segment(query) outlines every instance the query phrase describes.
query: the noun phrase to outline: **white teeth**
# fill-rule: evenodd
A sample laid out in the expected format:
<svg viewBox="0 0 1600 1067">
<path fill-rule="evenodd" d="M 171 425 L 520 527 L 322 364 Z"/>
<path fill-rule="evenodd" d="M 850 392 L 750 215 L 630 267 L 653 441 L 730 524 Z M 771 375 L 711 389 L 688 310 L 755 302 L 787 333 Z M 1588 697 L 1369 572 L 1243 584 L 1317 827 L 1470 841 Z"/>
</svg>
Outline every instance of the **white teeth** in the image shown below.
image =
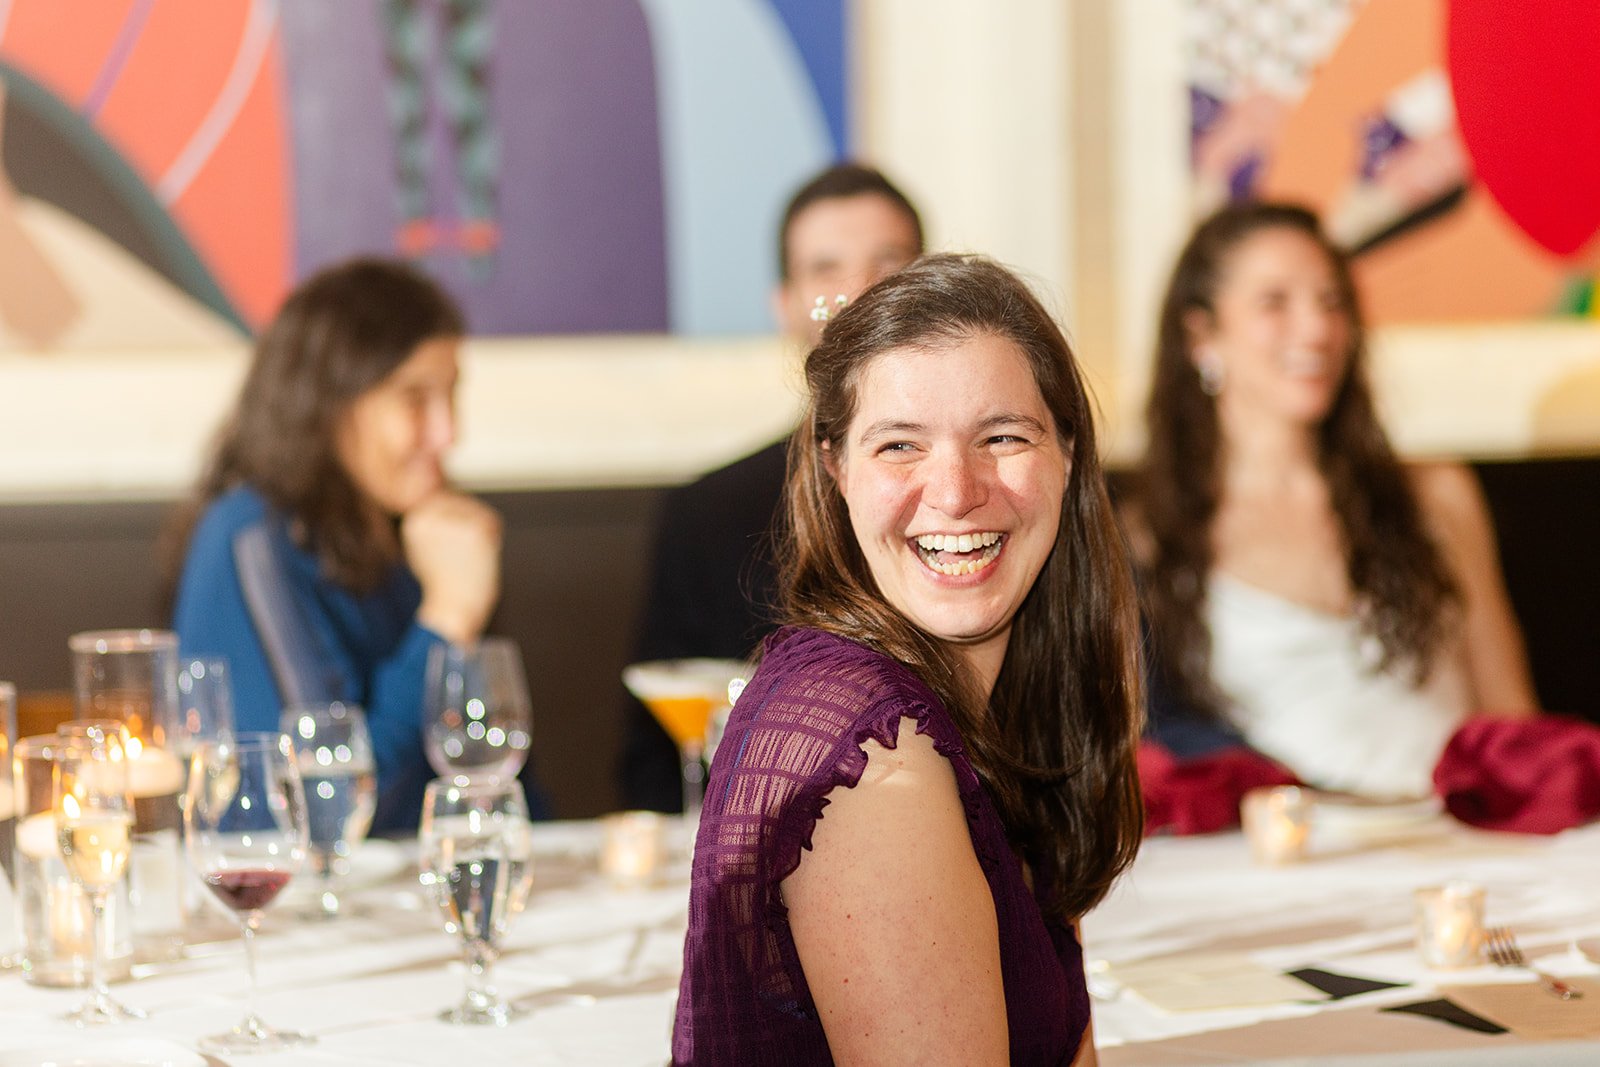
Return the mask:
<svg viewBox="0 0 1600 1067">
<path fill-rule="evenodd" d="M 919 548 L 930 551 L 970 552 L 974 550 L 988 547 L 998 542 L 1004 536 L 997 532 L 988 531 L 977 533 L 957 535 L 953 534 L 926 534 L 918 536 L 915 540 Z"/>
<path fill-rule="evenodd" d="M 1285 369 L 1292 374 L 1309 375 L 1322 374 L 1326 368 L 1326 361 L 1321 354 L 1309 351 L 1288 352 L 1284 357 L 1283 362 Z"/>
<path fill-rule="evenodd" d="M 924 534 L 915 539 L 919 558 L 929 569 L 948 576 L 959 576 L 974 573 L 987 567 L 999 556 L 1003 534 L 991 531 L 973 534 Z M 975 559 L 944 561 L 937 559 L 933 553 L 946 552 L 970 553 L 977 550 L 981 554 Z"/>
</svg>

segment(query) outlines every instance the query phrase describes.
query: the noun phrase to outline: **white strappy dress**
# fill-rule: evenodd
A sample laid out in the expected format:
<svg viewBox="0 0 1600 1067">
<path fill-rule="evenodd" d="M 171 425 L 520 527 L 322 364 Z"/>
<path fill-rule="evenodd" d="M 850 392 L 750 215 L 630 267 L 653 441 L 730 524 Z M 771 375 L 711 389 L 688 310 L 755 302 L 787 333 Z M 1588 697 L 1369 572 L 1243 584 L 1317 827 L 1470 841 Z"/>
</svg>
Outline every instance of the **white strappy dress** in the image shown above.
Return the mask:
<svg viewBox="0 0 1600 1067">
<path fill-rule="evenodd" d="M 1458 658 L 1444 655 L 1421 686 L 1414 685 L 1407 667 L 1378 671 L 1381 650 L 1376 639 L 1362 633 L 1355 616 L 1330 614 L 1286 599 L 1216 571 L 1209 577 L 1206 614 L 1211 632 L 1211 675 L 1229 701 L 1224 714 L 1253 747 L 1283 764 L 1309 785 L 1377 797 L 1412 797 L 1431 793 L 1432 770 L 1452 734 L 1469 713 L 1470 692 Z"/>
</svg>

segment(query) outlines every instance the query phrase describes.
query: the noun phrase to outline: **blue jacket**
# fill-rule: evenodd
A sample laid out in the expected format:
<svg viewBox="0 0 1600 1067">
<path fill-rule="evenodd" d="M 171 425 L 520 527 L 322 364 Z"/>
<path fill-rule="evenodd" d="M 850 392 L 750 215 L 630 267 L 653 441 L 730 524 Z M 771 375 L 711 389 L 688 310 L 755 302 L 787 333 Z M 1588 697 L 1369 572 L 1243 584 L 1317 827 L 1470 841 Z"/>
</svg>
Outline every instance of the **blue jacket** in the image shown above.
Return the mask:
<svg viewBox="0 0 1600 1067">
<path fill-rule="evenodd" d="M 237 487 L 211 502 L 193 531 L 177 592 L 174 623 L 183 656 L 222 655 L 229 661 L 238 731 L 278 731 L 281 710 L 286 704 L 343 701 L 359 704 L 366 713 L 376 756 L 379 796 L 372 832 L 416 831 L 424 786 L 433 775 L 423 753 L 421 734 L 421 698 L 429 648 L 444 640 L 415 621 L 421 589 L 407 567 L 397 564 L 374 591 L 358 596 L 325 576 L 315 555 L 293 542 L 287 520 L 251 487 Z"/>
</svg>

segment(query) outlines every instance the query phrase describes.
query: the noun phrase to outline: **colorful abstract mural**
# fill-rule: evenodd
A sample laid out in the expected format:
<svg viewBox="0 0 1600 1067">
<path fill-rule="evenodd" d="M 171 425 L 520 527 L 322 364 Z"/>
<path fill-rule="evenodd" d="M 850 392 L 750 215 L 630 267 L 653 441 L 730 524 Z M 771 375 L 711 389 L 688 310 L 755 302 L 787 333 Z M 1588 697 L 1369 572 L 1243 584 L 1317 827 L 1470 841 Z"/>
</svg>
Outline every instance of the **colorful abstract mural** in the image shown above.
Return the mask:
<svg viewBox="0 0 1600 1067">
<path fill-rule="evenodd" d="M 476 333 L 517 334 L 669 331 L 695 335 L 768 331 L 765 294 L 774 280 L 773 231 L 786 195 L 805 175 L 848 152 L 850 141 L 845 0 L 338 0 L 0 0 L 0 147 L 0 344 L 22 348 L 207 346 L 259 327 L 295 281 L 329 262 L 364 253 L 403 255 L 426 267 L 461 300 Z"/>
<path fill-rule="evenodd" d="M 1352 252 L 1370 314 L 1378 322 L 1444 321 L 1596 312 L 1592 283 L 1600 252 L 1600 113 L 1590 104 L 1600 87 L 1600 8 L 1548 0 L 1514 5 L 1488 0 L 1188 0 L 1186 33 L 1194 187 L 1197 211 L 1207 211 L 1229 198 L 1264 197 L 1300 200 L 1318 209 L 1331 234 Z"/>
</svg>

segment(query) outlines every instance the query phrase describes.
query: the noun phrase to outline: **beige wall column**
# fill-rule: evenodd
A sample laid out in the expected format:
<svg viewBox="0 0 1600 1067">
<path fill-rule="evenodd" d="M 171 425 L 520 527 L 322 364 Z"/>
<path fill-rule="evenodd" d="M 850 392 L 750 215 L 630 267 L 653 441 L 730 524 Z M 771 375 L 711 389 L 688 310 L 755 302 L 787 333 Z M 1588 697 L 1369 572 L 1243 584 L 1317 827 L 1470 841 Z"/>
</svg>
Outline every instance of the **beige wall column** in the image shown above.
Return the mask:
<svg viewBox="0 0 1600 1067">
<path fill-rule="evenodd" d="M 861 154 L 884 168 L 924 210 L 931 249 L 984 252 L 1033 276 L 1070 327 L 1076 322 L 1072 241 L 1076 195 L 1070 136 L 1074 81 L 1067 62 L 1074 4 L 1055 0 L 1012 0 L 985 4 L 974 0 L 865 0 L 856 7 L 856 77 Z"/>
</svg>

